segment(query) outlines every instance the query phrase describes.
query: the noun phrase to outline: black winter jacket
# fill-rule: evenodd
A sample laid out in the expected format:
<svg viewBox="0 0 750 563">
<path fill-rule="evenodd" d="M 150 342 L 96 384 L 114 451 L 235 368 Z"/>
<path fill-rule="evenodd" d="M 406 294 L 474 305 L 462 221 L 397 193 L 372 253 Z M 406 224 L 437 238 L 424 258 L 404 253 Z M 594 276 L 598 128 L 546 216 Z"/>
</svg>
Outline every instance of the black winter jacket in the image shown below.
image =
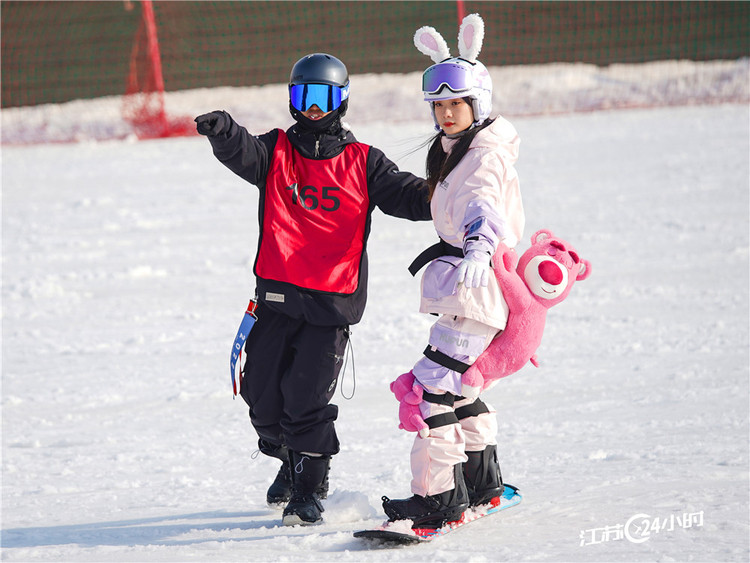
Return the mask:
<svg viewBox="0 0 750 563">
<path fill-rule="evenodd" d="M 347 295 L 319 292 L 256 276 L 258 297 L 270 308 L 294 318 L 303 318 L 311 324 L 322 326 L 345 326 L 359 322 L 364 312 L 367 296 L 368 263 L 366 245 L 371 225 L 371 214 L 375 206 L 386 214 L 415 221 L 432 219 L 425 181 L 410 173 L 403 172 L 378 149 L 370 145 L 367 157 L 367 187 L 370 201 L 364 237 L 364 249 L 361 260 L 359 285 L 354 293 Z M 259 220 L 262 230 L 265 184 L 271 160 L 278 136 L 278 129 L 255 137 L 225 114 L 231 121 L 228 132 L 209 137 L 216 158 L 242 178 L 260 189 Z M 307 159 L 328 159 L 340 154 L 346 145 L 357 141 L 350 131 L 341 128 L 339 135 L 307 130 L 296 124 L 285 131 L 294 149 Z M 284 294 L 284 302 L 266 301 L 266 293 Z"/>
</svg>

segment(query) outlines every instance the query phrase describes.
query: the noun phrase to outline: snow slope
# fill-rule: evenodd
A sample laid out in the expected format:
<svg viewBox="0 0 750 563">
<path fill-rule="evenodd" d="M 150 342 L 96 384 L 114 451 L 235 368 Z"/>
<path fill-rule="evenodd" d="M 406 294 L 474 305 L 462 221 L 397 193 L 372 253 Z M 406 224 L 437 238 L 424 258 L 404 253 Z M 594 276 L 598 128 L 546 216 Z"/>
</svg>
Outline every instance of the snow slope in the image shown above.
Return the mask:
<svg viewBox="0 0 750 563">
<path fill-rule="evenodd" d="M 262 502 L 278 463 L 257 454 L 244 402 L 232 401 L 228 370 L 229 348 L 254 285 L 251 272 L 256 236 L 256 191 L 216 163 L 204 138 L 2 147 L 2 559 L 9 561 L 748 561 L 748 223 L 750 116 L 746 83 L 742 103 L 713 104 L 710 95 L 689 106 L 514 117 L 523 142 L 519 170 L 527 216 L 524 250 L 533 231 L 547 227 L 572 242 L 593 265 L 592 277 L 576 285 L 568 300 L 550 311 L 538 369 L 528 366 L 486 393 L 500 415 L 499 449 L 504 476 L 524 493 L 523 504 L 433 543 L 404 549 L 373 549 L 351 537 L 351 531 L 381 522 L 380 495 L 408 496 L 410 435 L 397 429 L 396 406 L 387 384 L 419 358 L 431 320 L 417 313 L 418 283 L 405 270 L 410 260 L 435 238 L 430 225 L 395 220 L 376 212 L 369 247 L 371 261 L 370 302 L 364 321 L 353 328 L 354 358 L 341 387 L 348 399 L 337 393 L 342 451 L 334 460 L 324 525 L 313 528 L 281 528 L 279 515 Z M 421 174 L 424 149 L 415 150 L 431 131 L 424 108 L 393 123 L 389 112 L 399 113 L 396 97 L 371 116 L 350 120 L 359 139 L 380 147 L 404 168 Z M 28 108 L 3 115 L 3 139 L 11 120 L 36 111 Z M 380 77 L 384 88 L 397 92 L 404 77 Z M 189 103 L 209 111 L 217 100 L 207 97 Z M 70 126 L 66 117 L 49 122 L 62 131 Z M 252 109 L 258 97 L 233 101 Z M 650 535 L 636 534 L 648 520 Z M 288 124 L 288 116 L 264 127 Z"/>
</svg>

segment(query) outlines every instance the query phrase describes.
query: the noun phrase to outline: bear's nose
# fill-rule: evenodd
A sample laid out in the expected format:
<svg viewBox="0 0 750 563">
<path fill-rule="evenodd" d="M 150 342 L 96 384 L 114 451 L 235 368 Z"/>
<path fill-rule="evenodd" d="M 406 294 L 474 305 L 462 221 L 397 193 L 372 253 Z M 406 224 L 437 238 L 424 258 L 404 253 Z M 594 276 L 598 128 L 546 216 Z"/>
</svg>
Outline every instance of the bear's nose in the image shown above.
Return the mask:
<svg viewBox="0 0 750 563">
<path fill-rule="evenodd" d="M 554 261 L 546 260 L 540 263 L 538 267 L 539 274 L 543 281 L 551 285 L 559 285 L 563 280 L 563 274 L 559 266 Z"/>
</svg>

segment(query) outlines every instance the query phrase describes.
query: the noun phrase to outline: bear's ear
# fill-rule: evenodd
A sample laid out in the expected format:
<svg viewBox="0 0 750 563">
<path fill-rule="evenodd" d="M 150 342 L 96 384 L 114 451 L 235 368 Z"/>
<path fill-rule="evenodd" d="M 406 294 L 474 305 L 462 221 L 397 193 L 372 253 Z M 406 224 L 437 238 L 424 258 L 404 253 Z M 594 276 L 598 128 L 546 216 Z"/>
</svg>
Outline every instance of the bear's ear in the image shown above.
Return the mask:
<svg viewBox="0 0 750 563">
<path fill-rule="evenodd" d="M 588 278 L 591 272 L 591 265 L 589 261 L 581 259 L 578 272 L 576 276 L 576 280 L 579 281 Z"/>
<path fill-rule="evenodd" d="M 464 18 L 460 27 L 458 38 L 459 53 L 460 57 L 472 63 L 476 62 L 479 53 L 482 47 L 484 35 L 484 23 L 481 17 L 477 14 L 470 14 Z"/>
<path fill-rule="evenodd" d="M 547 239 L 553 237 L 553 233 L 551 231 L 544 229 L 538 231 L 531 237 L 531 241 L 532 245 L 535 245 L 542 242 Z"/>
<path fill-rule="evenodd" d="M 432 27 L 425 26 L 418 29 L 414 36 L 414 43 L 418 50 L 432 59 L 436 64 L 446 59 L 450 58 L 450 52 L 446 42 L 439 32 Z"/>
</svg>

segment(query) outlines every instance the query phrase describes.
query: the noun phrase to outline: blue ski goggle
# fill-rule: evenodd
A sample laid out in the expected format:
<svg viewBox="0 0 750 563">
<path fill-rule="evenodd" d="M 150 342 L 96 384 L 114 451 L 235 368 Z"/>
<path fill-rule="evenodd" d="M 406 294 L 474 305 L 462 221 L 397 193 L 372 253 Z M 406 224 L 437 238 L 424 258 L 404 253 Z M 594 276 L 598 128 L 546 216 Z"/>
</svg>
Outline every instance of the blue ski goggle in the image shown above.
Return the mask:
<svg viewBox="0 0 750 563">
<path fill-rule="evenodd" d="M 349 85 L 342 87 L 324 84 L 301 84 L 289 86 L 290 100 L 293 107 L 300 111 L 306 111 L 315 104 L 324 112 L 329 112 L 337 109 L 343 101 L 347 99 L 349 95 Z"/>
<path fill-rule="evenodd" d="M 446 85 L 454 94 L 469 91 L 473 86 L 473 77 L 471 69 L 459 64 L 443 62 L 432 66 L 426 69 L 422 76 L 422 91 L 426 94 L 437 94 Z"/>
</svg>

